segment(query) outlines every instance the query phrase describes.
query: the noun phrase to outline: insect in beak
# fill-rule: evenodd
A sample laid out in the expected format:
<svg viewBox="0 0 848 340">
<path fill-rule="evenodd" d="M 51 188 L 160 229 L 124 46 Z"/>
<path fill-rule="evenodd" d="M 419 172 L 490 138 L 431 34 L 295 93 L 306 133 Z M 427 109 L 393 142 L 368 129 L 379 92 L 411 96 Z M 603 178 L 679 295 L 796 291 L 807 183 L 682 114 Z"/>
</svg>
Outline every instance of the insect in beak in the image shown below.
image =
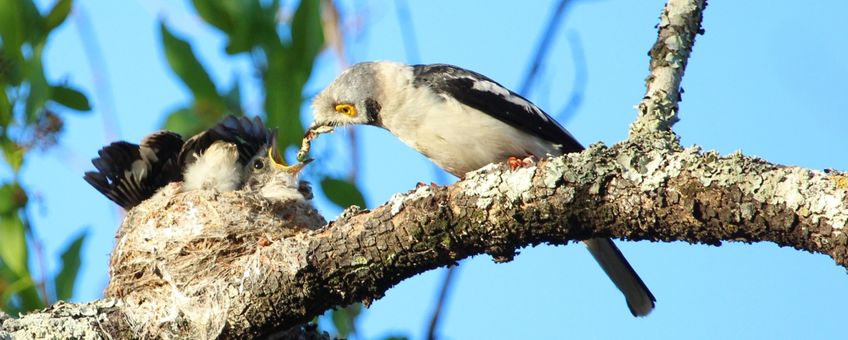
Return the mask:
<svg viewBox="0 0 848 340">
<path fill-rule="evenodd" d="M 326 125 L 312 125 L 306 132 L 302 141 L 301 147 L 297 155 L 297 161 L 308 163 L 311 159 L 306 159 L 309 151 L 311 147 L 311 141 L 321 134 L 333 132 L 335 127 Z"/>
</svg>

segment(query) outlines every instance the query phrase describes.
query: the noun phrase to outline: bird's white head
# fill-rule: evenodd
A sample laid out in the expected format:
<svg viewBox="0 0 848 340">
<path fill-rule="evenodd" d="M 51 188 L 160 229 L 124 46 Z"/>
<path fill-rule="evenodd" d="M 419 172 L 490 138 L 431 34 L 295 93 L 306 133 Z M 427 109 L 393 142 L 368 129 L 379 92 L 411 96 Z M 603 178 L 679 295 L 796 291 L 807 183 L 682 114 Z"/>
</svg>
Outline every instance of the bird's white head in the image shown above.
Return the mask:
<svg viewBox="0 0 848 340">
<path fill-rule="evenodd" d="M 342 72 L 328 87 L 315 97 L 312 105 L 314 118 L 310 131 L 323 127 L 331 127 L 360 124 L 365 124 L 381 126 L 380 113 L 385 85 L 389 85 L 387 81 L 383 79 L 389 71 L 406 66 L 393 62 L 380 61 L 376 62 L 365 62 L 354 65 Z"/>
</svg>

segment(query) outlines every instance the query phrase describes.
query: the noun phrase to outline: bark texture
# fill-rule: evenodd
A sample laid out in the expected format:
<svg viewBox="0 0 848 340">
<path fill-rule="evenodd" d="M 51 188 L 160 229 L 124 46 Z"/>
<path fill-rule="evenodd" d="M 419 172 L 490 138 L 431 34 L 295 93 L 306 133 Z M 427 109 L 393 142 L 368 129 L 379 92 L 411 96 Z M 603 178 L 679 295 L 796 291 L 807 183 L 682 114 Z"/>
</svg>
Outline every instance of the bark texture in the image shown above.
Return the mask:
<svg viewBox="0 0 848 340">
<path fill-rule="evenodd" d="M 637 107 L 638 115 L 637 119 L 630 127 L 631 138 L 661 132 L 669 132 L 664 138 L 669 138 L 672 125 L 678 121 L 678 103 L 681 99 L 682 90 L 680 86 L 688 60 L 694 46 L 696 36 L 703 33 L 701 26 L 706 0 L 669 0 L 660 16 L 657 40 L 649 52 L 650 60 L 649 75 L 646 79 L 646 95 Z"/>
<path fill-rule="evenodd" d="M 183 250 L 202 239 L 204 249 L 216 249 L 217 255 L 232 251 L 218 261 L 202 260 L 189 266 L 156 255 L 173 250 L 152 251 L 145 267 L 116 264 L 112 267 L 147 268 L 156 279 L 145 285 L 130 282 L 130 291 L 109 285 L 120 299 L 100 301 L 79 306 L 64 304 L 18 319 L 3 319 L 2 329 L 33 333 L 44 318 L 66 330 L 96 334 L 190 337 L 267 335 L 305 322 L 329 308 L 357 301 L 370 302 L 404 279 L 476 254 L 490 254 L 498 261 L 510 261 L 520 248 L 544 243 L 557 244 L 594 237 L 613 237 L 633 240 L 676 241 L 717 245 L 724 241 L 756 242 L 765 241 L 827 255 L 843 266 L 848 265 L 845 228 L 848 217 L 848 178 L 845 174 L 781 166 L 738 154 L 724 157 L 692 148 L 677 152 L 657 141 L 647 144 L 627 142 L 608 148 L 597 143 L 582 153 L 562 156 L 512 171 L 496 164 L 471 174 L 464 180 L 447 187 L 424 187 L 399 195 L 372 211 L 350 209 L 337 220 L 317 230 L 293 229 L 284 221 L 277 228 L 263 227 L 260 239 L 239 241 L 243 231 L 215 227 L 215 237 L 208 237 L 202 227 L 221 224 L 222 217 L 210 212 L 227 212 L 226 220 L 254 221 L 251 225 L 265 225 L 262 221 L 289 218 L 243 194 L 186 193 L 155 198 L 131 213 L 126 223 L 137 225 L 164 225 L 175 228 L 201 227 L 192 242 L 164 242 L 164 247 L 175 246 Z M 154 233 L 148 237 L 170 239 L 166 233 Z"/>
</svg>

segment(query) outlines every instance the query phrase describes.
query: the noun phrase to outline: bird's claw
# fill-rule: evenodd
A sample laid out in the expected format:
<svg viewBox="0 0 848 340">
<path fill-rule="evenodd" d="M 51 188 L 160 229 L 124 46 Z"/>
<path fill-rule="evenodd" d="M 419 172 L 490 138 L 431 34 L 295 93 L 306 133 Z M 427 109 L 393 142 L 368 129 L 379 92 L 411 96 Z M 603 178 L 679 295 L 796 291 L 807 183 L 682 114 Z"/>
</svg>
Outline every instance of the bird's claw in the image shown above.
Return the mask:
<svg viewBox="0 0 848 340">
<path fill-rule="evenodd" d="M 517 157 L 512 156 L 507 159 L 507 163 L 512 171 L 521 167 L 532 165 L 536 160 L 535 156 L 531 155 L 522 159 Z"/>
</svg>

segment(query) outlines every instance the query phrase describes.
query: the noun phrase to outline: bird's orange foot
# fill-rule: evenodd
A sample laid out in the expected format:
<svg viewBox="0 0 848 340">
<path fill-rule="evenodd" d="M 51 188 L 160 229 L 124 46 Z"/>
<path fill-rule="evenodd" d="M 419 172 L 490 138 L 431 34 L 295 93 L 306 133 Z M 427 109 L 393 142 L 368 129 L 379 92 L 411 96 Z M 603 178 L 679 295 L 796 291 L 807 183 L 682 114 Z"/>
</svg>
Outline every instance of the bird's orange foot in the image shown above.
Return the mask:
<svg viewBox="0 0 848 340">
<path fill-rule="evenodd" d="M 512 171 L 518 168 L 531 165 L 536 162 L 536 158 L 532 155 L 529 156 L 523 159 L 521 159 L 517 157 L 509 157 L 507 161 L 507 163 Z"/>
<path fill-rule="evenodd" d="M 274 243 L 267 238 L 263 237 L 258 241 L 258 245 L 261 247 L 266 247 Z"/>
<path fill-rule="evenodd" d="M 428 184 L 424 182 L 417 182 L 416 187 L 416 189 L 423 187 L 428 186 Z M 429 185 L 431 187 L 439 186 L 434 182 L 430 182 Z"/>
</svg>

